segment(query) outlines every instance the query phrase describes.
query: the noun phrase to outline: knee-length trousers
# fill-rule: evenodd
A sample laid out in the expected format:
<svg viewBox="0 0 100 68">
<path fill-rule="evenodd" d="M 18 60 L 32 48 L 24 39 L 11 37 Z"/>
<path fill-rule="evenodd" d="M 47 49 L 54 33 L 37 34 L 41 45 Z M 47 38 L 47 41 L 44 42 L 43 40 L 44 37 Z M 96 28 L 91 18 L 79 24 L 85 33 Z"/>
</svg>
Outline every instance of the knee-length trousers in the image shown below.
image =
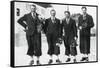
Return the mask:
<svg viewBox="0 0 100 68">
<path fill-rule="evenodd" d="M 47 38 L 48 46 L 48 54 L 51 55 L 55 54 L 56 55 L 60 54 L 59 47 L 56 46 L 56 42 L 58 38 L 58 36 L 54 34 L 47 34 Z M 56 51 L 57 50 L 59 51 Z"/>
<path fill-rule="evenodd" d="M 64 40 L 65 51 L 65 55 L 70 56 L 68 55 L 76 56 L 77 55 L 77 51 L 76 47 L 71 47 L 71 42 L 72 38 L 70 37 L 65 37 Z"/>
<path fill-rule="evenodd" d="M 36 33 L 38 34 L 30 35 L 26 35 L 27 42 L 28 44 L 28 48 L 27 55 L 33 56 L 33 55 L 37 56 L 41 56 L 42 52 L 41 51 L 41 33 Z"/>
</svg>

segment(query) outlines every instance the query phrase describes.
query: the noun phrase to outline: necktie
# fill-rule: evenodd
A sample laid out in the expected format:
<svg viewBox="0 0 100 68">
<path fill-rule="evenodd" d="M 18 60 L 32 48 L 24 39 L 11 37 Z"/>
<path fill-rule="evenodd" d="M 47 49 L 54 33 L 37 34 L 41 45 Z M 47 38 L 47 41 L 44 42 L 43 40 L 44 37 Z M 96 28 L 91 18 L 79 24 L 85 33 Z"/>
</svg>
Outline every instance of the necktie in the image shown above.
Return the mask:
<svg viewBox="0 0 100 68">
<path fill-rule="evenodd" d="M 33 12 L 32 17 L 35 18 L 36 16 L 35 12 L 34 14 Z"/>
<path fill-rule="evenodd" d="M 55 23 L 55 19 L 53 17 L 52 22 Z"/>
<path fill-rule="evenodd" d="M 69 19 L 66 19 L 67 24 L 69 24 Z"/>
</svg>

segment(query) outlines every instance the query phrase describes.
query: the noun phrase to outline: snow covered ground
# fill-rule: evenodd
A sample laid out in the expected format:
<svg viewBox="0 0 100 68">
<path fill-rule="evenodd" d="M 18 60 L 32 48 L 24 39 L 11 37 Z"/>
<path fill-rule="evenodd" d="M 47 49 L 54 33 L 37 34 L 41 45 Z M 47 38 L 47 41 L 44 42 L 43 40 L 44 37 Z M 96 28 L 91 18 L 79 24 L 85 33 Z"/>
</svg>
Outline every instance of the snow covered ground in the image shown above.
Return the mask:
<svg viewBox="0 0 100 68">
<path fill-rule="evenodd" d="M 29 65 L 31 59 L 27 54 L 26 56 L 27 50 L 28 48 L 26 39 L 25 32 L 23 32 L 23 27 L 18 24 L 17 21 L 17 20 L 25 14 L 27 14 L 29 11 L 27 7 L 28 7 L 27 4 L 27 3 L 22 2 L 24 3 L 18 2 L 20 3 L 15 3 L 15 65 L 18 66 L 24 66 Z M 40 60 L 41 64 L 47 64 L 50 57 L 49 56 L 48 54 L 47 56 L 48 46 L 47 41 L 45 36 L 46 35 L 42 34 L 42 57 L 41 55 Z M 66 5 L 56 5 L 52 4 L 53 7 L 52 8 L 54 8 L 56 11 L 56 17 L 60 19 L 63 19 L 64 15 L 64 11 L 66 10 L 68 6 Z M 96 37 L 91 37 L 91 54 L 89 56 L 89 60 L 92 61 L 96 61 L 96 50 L 97 52 L 96 46 L 97 48 L 96 41 Z M 47 18 L 50 17 L 50 13 L 49 15 L 51 8 L 48 8 L 44 9 L 43 7 L 37 5 L 37 10 L 40 10 L 37 12 L 41 12 L 43 13 L 39 13 L 45 17 L 43 18 Z M 96 29 L 97 21 L 96 22 L 97 17 L 96 12 L 96 7 L 88 7 L 87 6 L 88 10 L 87 12 L 91 15 L 92 15 L 94 22 L 95 25 L 94 28 L 95 29 Z M 69 11 L 72 13 L 70 14 L 81 13 L 81 7 L 83 6 L 74 6 L 70 5 L 69 7 Z M 64 44 L 63 43 L 60 47 L 60 53 L 61 51 L 60 57 L 60 61 L 61 59 L 62 63 L 65 63 L 66 59 L 67 59 L 65 55 L 64 56 L 65 50 Z M 79 46 L 78 44 L 77 48 L 78 54 L 76 58 L 77 58 L 77 62 L 80 62 L 80 60 L 82 56 L 80 53 Z M 17 8 L 21 9 L 20 10 L 20 16 L 16 16 Z M 53 57 L 54 61 L 53 64 L 55 64 L 55 58 L 57 57 L 53 56 L 54 58 Z M 94 34 L 95 32 L 96 34 L 95 30 L 94 29 Z M 73 61 L 69 62 L 72 63 L 72 62 Z M 94 12 L 91 12 L 92 11 Z M 78 42 L 79 44 L 79 41 Z M 36 66 L 36 63 L 35 64 Z"/>
<path fill-rule="evenodd" d="M 16 40 L 15 45 L 15 65 L 18 66 L 24 66 L 29 65 L 29 64 L 31 60 L 31 59 L 27 54 L 26 56 L 27 50 L 28 48 L 26 39 L 25 34 L 26 33 L 21 33 L 19 34 L 15 34 L 15 42 Z M 49 56 L 48 54 L 47 56 L 48 46 L 45 35 L 43 33 L 42 35 L 42 57 L 41 55 L 40 60 L 41 64 L 48 64 L 48 61 L 50 57 Z M 96 61 L 96 49 L 97 51 L 96 46 L 97 46 L 96 43 L 96 37 L 91 37 L 91 54 L 89 56 L 89 60 L 92 61 Z M 64 54 L 65 52 L 65 48 L 63 43 L 60 47 L 60 51 L 61 53 L 59 57 L 63 64 L 64 62 L 65 64 L 65 62 L 67 58 Z M 80 53 L 79 49 L 79 45 L 77 47 L 78 54 L 76 58 L 78 63 L 79 61 L 80 63 L 80 60 L 82 56 Z M 56 58 L 55 54 L 53 57 L 54 62 L 52 63 L 55 64 L 56 64 L 55 60 Z M 72 61 L 71 61 L 67 63 L 72 63 Z M 37 63 L 33 64 L 36 65 L 36 64 Z M 79 43 L 79 41 L 77 42 Z M 35 56 L 34 58 L 36 58 Z"/>
</svg>

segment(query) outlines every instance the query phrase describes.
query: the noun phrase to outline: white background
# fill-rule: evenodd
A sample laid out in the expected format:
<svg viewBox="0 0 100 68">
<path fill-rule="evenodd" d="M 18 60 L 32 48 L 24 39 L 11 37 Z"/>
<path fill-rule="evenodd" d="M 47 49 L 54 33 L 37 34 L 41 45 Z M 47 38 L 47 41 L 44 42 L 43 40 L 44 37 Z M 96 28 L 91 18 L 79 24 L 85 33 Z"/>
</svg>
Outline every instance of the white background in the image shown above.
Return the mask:
<svg viewBox="0 0 100 68">
<path fill-rule="evenodd" d="M 14 10 L 15 8 L 15 23 L 14 21 L 15 27 L 15 52 L 14 50 L 15 58 L 15 66 L 24 66 L 29 65 L 30 61 L 31 61 L 31 57 L 27 55 L 26 55 L 28 47 L 26 46 L 28 46 L 26 38 L 26 34 L 23 30 L 25 29 L 19 24 L 17 23 L 19 22 L 17 22 L 19 18 L 23 16 L 25 14 L 29 13 L 30 11 L 30 9 L 28 5 L 33 3 L 20 2 L 16 2 L 15 5 Z M 64 11 L 67 10 L 68 5 L 67 7 L 67 5 L 63 5 L 51 4 L 53 7 L 52 7 L 46 8 L 46 9 L 38 5 L 36 5 L 37 9 L 37 13 L 39 13 L 42 17 L 46 18 L 46 19 L 50 17 L 50 10 L 53 8 L 56 10 L 56 17 L 61 20 L 62 19 L 64 18 Z M 40 56 L 40 60 L 39 58 L 41 64 L 44 65 L 42 64 L 47 64 L 50 58 L 50 57 L 48 54 L 47 56 L 48 46 L 47 40 L 45 34 L 42 33 L 41 40 L 42 38 L 41 42 L 42 42 L 41 46 L 42 44 L 41 50 L 42 48 L 42 55 Z M 96 53 L 97 49 L 95 48 L 97 47 L 96 42 L 96 37 L 91 37 L 90 44 L 91 45 L 89 57 L 89 61 L 96 61 L 96 56 L 97 58 Z M 96 22 L 96 18 L 97 20 L 96 15 L 97 17 L 96 12 L 96 7 L 89 7 L 88 5 L 87 10 L 88 8 L 87 12 L 92 15 L 94 23 L 94 27 L 91 29 L 91 33 L 93 33 L 93 32 L 96 28 L 97 23 Z M 66 63 L 67 56 L 65 56 L 65 49 L 64 44 L 63 42 L 61 46 L 60 44 L 60 53 L 59 58 L 62 63 Z M 76 6 L 70 5 L 69 8 L 69 12 L 70 10 L 71 14 L 80 13 L 82 13 L 81 8 L 83 6 Z M 80 61 L 82 57 L 82 53 L 81 55 L 79 47 L 81 45 L 78 45 L 77 48 L 77 53 L 78 55 L 76 57 L 77 62 L 81 62 Z M 54 54 L 53 57 L 53 64 L 58 64 L 55 62 L 57 58 Z M 20 16 L 17 16 L 16 13 L 17 12 L 16 9 L 19 8 L 20 10 Z M 79 44 L 79 33 L 78 36 L 77 44 Z M 71 61 L 67 63 L 73 63 L 72 59 L 73 59 L 71 56 Z M 34 57 L 34 62 L 36 61 L 36 57 Z M 36 63 L 33 64 L 36 65 Z M 27 9 L 26 7 L 27 5 Z"/>
<path fill-rule="evenodd" d="M 10 62 L 10 0 L 1 0 L 0 5 L 0 32 L 1 30 L 0 37 L 0 68 L 10 68 L 10 64 L 9 66 Z M 67 67 L 76 68 L 81 68 L 79 67 L 83 68 L 87 67 L 85 68 L 98 68 L 100 64 L 100 62 L 97 63 L 90 63 L 78 64 L 74 64 L 60 65 L 47 66 L 35 67 L 38 68 L 57 68 L 55 67 L 62 68 L 69 68 Z M 41 2 L 47 2 L 62 3 L 76 4 L 80 4 L 93 5 L 98 5 L 99 8 L 99 0 L 58 0 L 60 1 L 56 0 L 41 0 Z M 98 48 L 99 52 L 100 52 L 99 48 L 100 49 L 99 43 L 100 45 L 99 40 L 99 34 L 100 32 L 99 27 L 100 29 L 99 25 L 100 27 L 99 23 L 100 19 L 98 22 Z M 35 1 L 39 1 L 40 3 L 40 0 L 34 0 Z M 97 60 L 99 61 L 100 59 L 100 58 Z M 99 56 L 97 57 L 100 57 L 100 54 Z M 30 0 L 32 1 L 34 1 L 32 0 Z M 100 17 L 98 14 L 99 17 L 98 18 Z M 26 68 L 28 68 L 27 66 Z M 32 68 L 31 66 L 30 68 Z"/>
</svg>

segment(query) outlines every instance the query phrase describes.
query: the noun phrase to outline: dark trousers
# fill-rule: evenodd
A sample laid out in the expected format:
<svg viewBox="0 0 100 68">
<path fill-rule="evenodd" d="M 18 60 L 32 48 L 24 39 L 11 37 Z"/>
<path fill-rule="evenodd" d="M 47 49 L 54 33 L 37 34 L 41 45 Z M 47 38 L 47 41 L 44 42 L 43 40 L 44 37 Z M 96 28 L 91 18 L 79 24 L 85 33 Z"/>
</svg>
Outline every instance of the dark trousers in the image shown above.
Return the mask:
<svg viewBox="0 0 100 68">
<path fill-rule="evenodd" d="M 80 36 L 80 52 L 83 54 L 90 54 L 90 36 Z"/>
<path fill-rule="evenodd" d="M 39 57 L 39 55 L 40 57 L 42 53 L 41 52 L 41 33 L 37 33 L 39 34 L 30 35 L 26 35 L 26 37 L 28 44 L 28 48 L 27 55 L 33 56 L 34 55 Z"/>
<path fill-rule="evenodd" d="M 56 49 L 56 47 L 57 35 L 53 34 L 47 34 L 47 38 L 48 46 L 48 54 L 51 55 L 55 54 L 57 55 L 59 54 L 55 51 Z"/>
<path fill-rule="evenodd" d="M 77 51 L 76 47 L 71 47 L 71 42 L 72 38 L 68 36 L 69 37 L 65 37 L 64 39 L 65 51 L 65 55 L 70 56 L 68 55 L 76 56 L 77 55 Z"/>
</svg>

